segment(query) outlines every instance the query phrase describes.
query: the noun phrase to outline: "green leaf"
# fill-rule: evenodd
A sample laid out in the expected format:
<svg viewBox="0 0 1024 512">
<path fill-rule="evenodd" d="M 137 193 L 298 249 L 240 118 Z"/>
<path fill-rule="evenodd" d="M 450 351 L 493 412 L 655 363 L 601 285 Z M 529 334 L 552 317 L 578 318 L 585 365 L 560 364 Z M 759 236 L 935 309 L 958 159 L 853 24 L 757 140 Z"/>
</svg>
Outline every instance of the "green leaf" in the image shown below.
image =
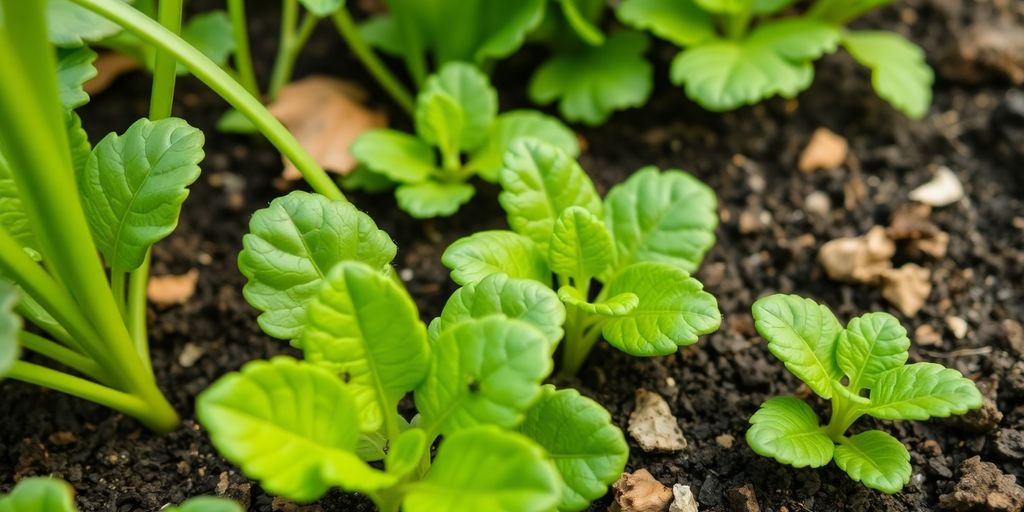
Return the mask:
<svg viewBox="0 0 1024 512">
<path fill-rule="evenodd" d="M 404 477 L 418 468 L 425 452 L 429 449 L 430 443 L 425 432 L 418 428 L 412 428 L 401 433 L 390 448 L 386 457 L 386 465 L 388 473 L 400 478 Z"/>
<path fill-rule="evenodd" d="M 562 116 L 568 120 L 593 125 L 600 125 L 616 110 L 642 106 L 647 100 L 653 87 L 653 66 L 643 57 L 650 42 L 645 35 L 636 32 L 622 31 L 610 35 L 601 47 L 582 47 L 574 51 L 556 54 L 541 65 L 530 80 L 528 92 L 531 100 L 544 105 L 559 99 L 559 110 Z"/>
<path fill-rule="evenodd" d="M 578 206 L 572 206 L 562 211 L 554 225 L 550 241 L 548 259 L 552 271 L 557 274 L 571 276 L 580 283 L 589 281 L 591 277 L 599 275 L 610 265 L 614 256 L 614 250 L 609 232 L 600 219 L 588 210 Z"/>
<path fill-rule="evenodd" d="M 632 265 L 622 270 L 607 286 L 607 295 L 613 297 L 631 292 L 640 299 L 637 307 L 625 315 L 611 318 L 604 326 L 602 331 L 607 341 L 617 348 L 632 355 L 643 356 L 667 355 L 675 352 L 679 347 L 695 343 L 699 336 L 716 331 L 720 326 L 721 318 L 716 299 L 710 294 L 704 291 L 701 283 L 683 271 L 661 263 L 645 262 Z"/>
<path fill-rule="evenodd" d="M 240 504 L 225 498 L 204 496 L 190 499 L 176 507 L 172 506 L 161 510 L 161 512 L 244 512 Z"/>
<path fill-rule="evenodd" d="M 233 28 L 227 13 L 222 10 L 213 10 L 196 15 L 188 20 L 181 32 L 182 39 L 204 54 L 219 66 L 224 66 L 235 50 L 235 41 L 233 35 Z M 176 66 L 176 73 L 180 76 L 188 74 L 188 69 L 179 62 Z"/>
<path fill-rule="evenodd" d="M 22 246 L 38 253 L 39 249 L 39 244 L 32 230 L 31 225 L 9 167 L 8 163 L 2 153 L 0 153 L 0 226 Z"/>
<path fill-rule="evenodd" d="M 616 12 L 622 22 L 635 28 L 650 30 L 654 35 L 682 47 L 698 44 L 716 36 L 713 18 L 708 12 L 697 6 L 694 0 L 623 0 Z"/>
<path fill-rule="evenodd" d="M 218 120 L 216 126 L 217 131 L 222 133 L 243 134 L 257 134 L 259 130 L 251 120 L 239 111 L 232 108 L 226 111 Z"/>
<path fill-rule="evenodd" d="M 19 300 L 18 289 L 8 281 L 0 279 L 0 379 L 8 372 L 14 363 L 19 359 L 20 349 L 18 341 L 18 335 L 22 327 L 22 318 L 13 311 Z"/>
<path fill-rule="evenodd" d="M 551 274 L 543 255 L 529 238 L 510 231 L 494 230 L 481 232 L 459 239 L 447 248 L 442 256 L 442 263 L 451 270 L 452 280 L 461 285 L 465 285 L 476 282 L 494 273 L 503 273 L 513 278 L 530 279 L 537 281 L 549 287 L 551 281 Z"/>
<path fill-rule="evenodd" d="M 898 493 L 910 480 L 912 473 L 909 453 L 901 442 L 887 433 L 877 430 L 869 430 L 845 439 L 836 447 L 834 456 L 836 464 L 854 480 L 862 483 L 866 486 L 890 494 Z"/>
<path fill-rule="evenodd" d="M 789 6 L 797 2 L 795 0 L 753 0 L 752 12 L 757 15 L 768 15 L 776 13 Z"/>
<path fill-rule="evenodd" d="M 585 43 L 592 46 L 599 46 L 603 44 L 605 40 L 604 33 L 594 24 L 600 21 L 599 16 L 592 18 L 584 12 L 585 8 L 589 5 L 578 5 L 583 0 L 557 0 L 560 5 L 563 18 L 575 34 Z M 593 0 L 588 3 L 593 4 Z"/>
<path fill-rule="evenodd" d="M 247 477 L 258 480 L 266 492 L 300 502 L 314 501 L 336 484 L 349 491 L 372 491 L 393 485 L 398 479 L 370 467 L 353 454 L 361 433 L 355 400 L 346 385 L 328 370 L 283 356 L 247 363 L 241 370 L 224 376 L 198 396 L 196 406 L 197 417 L 209 433 L 212 443 L 225 458 L 241 467 Z"/>
<path fill-rule="evenodd" d="M 257 320 L 264 332 L 273 337 L 288 340 L 295 340 L 300 337 L 306 321 L 306 305 L 319 291 L 324 275 L 340 262 L 352 260 L 364 262 L 374 268 L 385 270 L 396 253 L 396 247 L 387 234 L 377 228 L 372 219 L 347 202 L 330 200 L 320 195 L 295 190 L 286 196 L 274 200 L 269 207 L 256 212 L 250 222 L 250 233 L 243 237 L 243 248 L 238 259 L 239 269 L 248 280 L 242 292 L 250 305 L 262 312 Z"/>
<path fill-rule="evenodd" d="M 809 62 L 835 50 L 840 34 L 835 26 L 809 19 L 797 18 L 762 24 L 743 41 L 715 40 L 690 47 L 679 54 L 672 63 L 671 76 L 674 83 L 685 86 L 688 97 L 711 111 L 725 111 L 752 104 L 776 95 L 791 98 L 809 86 L 813 79 L 813 68 Z"/>
<path fill-rule="evenodd" d="M 372 171 L 385 176 L 392 180 L 403 183 L 419 183 L 429 178 L 436 168 L 436 157 L 433 149 L 420 139 L 408 134 L 391 129 L 371 129 L 359 136 L 349 148 L 353 157 Z"/>
<path fill-rule="evenodd" d="M 695 0 L 700 7 L 705 10 L 717 14 L 739 14 L 746 10 L 750 9 L 753 0 Z"/>
<path fill-rule="evenodd" d="M 76 512 L 77 509 L 74 504 L 74 491 L 70 485 L 63 481 L 55 478 L 33 477 L 21 479 L 9 494 L 0 496 L 0 512 Z"/>
<path fill-rule="evenodd" d="M 437 217 L 446 217 L 455 214 L 462 205 L 468 202 L 475 194 L 475 188 L 469 183 L 445 183 L 434 181 L 425 181 L 421 183 L 400 185 L 395 192 L 397 202 L 400 208 L 416 218 L 423 219 Z"/>
<path fill-rule="evenodd" d="M 982 397 L 974 382 L 964 377 L 956 370 L 932 363 L 917 363 L 899 367 L 882 373 L 872 387 L 870 395 L 870 406 L 866 413 L 879 419 L 896 420 L 923 420 L 933 417 L 943 418 L 952 415 L 958 415 L 981 406 Z"/>
<path fill-rule="evenodd" d="M 131 125 L 123 135 L 110 134 L 97 143 L 78 182 L 84 208 L 98 248 L 113 271 L 127 272 L 138 268 L 151 246 L 171 233 L 176 227 L 182 204 L 188 195 L 187 187 L 199 177 L 200 171 L 198 164 L 203 158 L 204 134 L 181 119 L 170 118 L 157 121 L 141 119 Z"/>
<path fill-rule="evenodd" d="M 932 100 L 932 86 L 934 82 L 934 72 L 927 63 L 922 49 L 896 33 L 880 31 L 843 32 L 842 43 L 845 49 L 859 62 L 872 70 L 872 83 L 877 94 L 909 117 L 916 119 L 922 118 L 928 113 Z"/>
<path fill-rule="evenodd" d="M 437 146 L 441 153 L 444 169 L 453 169 L 459 166 L 460 139 L 465 130 L 466 114 L 453 97 L 444 92 L 436 90 L 424 90 L 417 99 L 414 115 L 415 129 L 420 138 L 432 145 Z"/>
<path fill-rule="evenodd" d="M 73 168 L 77 176 L 80 176 L 84 171 L 92 151 L 92 147 L 87 134 L 83 128 L 80 117 L 74 112 L 65 110 L 65 128 L 68 138 L 69 147 L 72 158 Z"/>
<path fill-rule="evenodd" d="M 341 186 L 346 190 L 358 190 L 373 194 L 391 191 L 396 187 L 396 183 L 389 178 L 383 175 L 372 171 L 363 165 L 359 165 L 352 171 L 339 179 Z"/>
<path fill-rule="evenodd" d="M 572 389 L 557 390 L 552 386 L 546 385 L 541 398 L 529 411 L 520 431 L 540 445 L 553 460 L 564 484 L 562 488 L 562 500 L 558 507 L 559 511 L 583 511 L 592 501 L 605 495 L 609 485 L 617 480 L 623 471 L 629 455 L 629 448 L 620 429 L 613 424 L 611 416 L 601 405 Z"/>
<path fill-rule="evenodd" d="M 640 304 L 640 298 L 635 293 L 623 293 L 596 303 L 590 303 L 579 290 L 570 286 L 563 286 L 558 291 L 558 296 L 561 301 L 586 313 L 604 316 L 624 316 L 635 310 Z"/>
<path fill-rule="evenodd" d="M 751 426 L 746 433 L 746 442 L 755 453 L 798 468 L 807 467 L 823 467 L 833 459 L 835 445 L 820 427 L 818 418 L 808 404 L 794 397 L 781 396 L 768 399 L 750 419 Z"/>
<path fill-rule="evenodd" d="M 615 241 L 617 259 L 616 268 L 622 268 L 635 262 L 650 261 L 663 262 L 689 272 L 696 271 L 708 250 L 714 245 L 716 228 L 718 224 L 717 201 L 714 191 L 699 180 L 684 172 L 672 170 L 660 172 L 654 167 L 646 167 L 636 172 L 623 183 L 611 188 L 605 200 L 605 221 Z"/>
<path fill-rule="evenodd" d="M 832 384 L 841 378 L 842 372 L 835 358 L 836 348 L 842 329 L 838 321 L 828 308 L 811 300 L 794 295 L 775 294 L 762 298 L 755 302 L 752 308 L 756 328 L 760 335 L 768 341 L 768 349 L 776 357 L 783 362 L 788 370 L 805 383 L 818 395 L 827 399 L 832 398 Z"/>
<path fill-rule="evenodd" d="M 524 137 L 530 137 L 541 140 L 558 147 L 574 158 L 580 153 L 575 133 L 555 118 L 535 111 L 527 110 L 515 110 L 497 116 L 483 145 L 473 152 L 466 167 L 479 174 L 483 179 L 493 182 L 497 181 L 503 164 L 503 158 L 507 150 L 517 140 Z"/>
<path fill-rule="evenodd" d="M 394 17 L 386 13 L 374 16 L 361 23 L 358 28 L 359 34 L 367 44 L 392 56 L 401 56 L 406 52 L 405 45 L 400 29 Z"/>
<path fill-rule="evenodd" d="M 507 213 L 509 224 L 514 231 L 531 239 L 543 255 L 547 253 L 555 222 L 564 210 L 572 206 L 580 206 L 598 217 L 602 217 L 602 203 L 589 177 L 573 158 L 557 147 L 536 140 L 522 139 L 513 144 L 505 159 L 505 168 L 501 171 L 500 179 L 503 191 L 499 194 L 499 202 Z"/>
<path fill-rule="evenodd" d="M 485 318 L 467 320 L 445 331 L 433 342 L 431 366 L 426 379 L 415 392 L 415 402 L 428 431 L 437 431 L 446 436 L 477 424 L 493 424 L 506 428 L 517 427 L 522 421 L 526 411 L 540 395 L 540 384 L 552 370 L 550 344 L 543 333 L 526 322 L 492 315 Z"/>
<path fill-rule="evenodd" d="M 541 447 L 520 434 L 510 432 L 491 426 L 479 426 L 447 436 L 440 446 L 432 469 L 422 481 L 408 485 L 402 509 L 408 512 L 467 511 L 506 512 L 532 512 L 552 510 L 559 504 L 560 485 L 558 472 Z"/>
<path fill-rule="evenodd" d="M 497 113 L 498 104 L 496 91 L 490 85 L 488 77 L 473 65 L 459 62 L 452 62 L 443 66 L 438 73 L 428 78 L 423 87 L 420 98 L 429 97 L 435 93 L 440 93 L 454 100 L 462 114 L 462 122 L 456 134 L 458 142 L 457 147 L 463 151 L 471 151 L 483 144 Z M 423 135 L 425 139 L 432 142 L 429 137 Z M 419 127 L 419 118 L 417 114 L 417 127 Z"/>
<path fill-rule="evenodd" d="M 836 358 L 839 366 L 850 380 L 848 387 L 856 393 L 863 388 L 871 388 L 881 373 L 904 365 L 908 359 L 910 342 L 906 331 L 897 319 L 888 313 L 868 313 L 850 321 L 845 330 L 841 332 L 836 351 Z"/>
<path fill-rule="evenodd" d="M 322 18 L 332 14 L 344 5 L 344 0 L 300 0 L 301 4 L 311 13 L 316 16 Z"/>
<path fill-rule="evenodd" d="M 478 319 L 493 315 L 503 315 L 509 318 L 522 320 L 534 326 L 544 334 L 553 350 L 564 335 L 562 326 L 566 318 L 566 312 L 558 296 L 549 286 L 528 279 L 514 279 L 503 273 L 494 273 L 475 283 L 459 288 L 449 299 L 436 323 L 431 325 L 432 333 L 440 334 L 457 325 L 470 319 Z"/>
<path fill-rule="evenodd" d="M 70 0 L 46 0 L 46 18 L 50 40 L 54 45 L 62 47 L 76 47 L 114 35 L 122 30 L 119 25 L 74 3 Z"/>
<path fill-rule="evenodd" d="M 57 72 L 58 86 L 61 102 L 66 110 L 72 110 L 89 102 L 89 96 L 83 89 L 83 85 L 97 74 L 97 69 L 92 65 L 98 55 L 86 46 L 72 48 L 57 48 Z"/>
<path fill-rule="evenodd" d="M 808 15 L 814 18 L 839 26 L 843 25 L 870 10 L 884 5 L 891 4 L 894 0 L 847 0 L 843 2 L 837 2 L 825 4 L 825 9 L 816 9 L 812 8 Z"/>
<path fill-rule="evenodd" d="M 300 344 L 308 361 L 329 369 L 342 377 L 357 402 L 364 433 L 381 429 L 385 415 L 394 414 L 400 399 L 418 386 L 425 376 L 430 358 L 425 331 L 415 304 L 406 291 L 393 278 L 359 261 L 347 261 L 336 264 L 324 279 L 319 292 L 307 305 L 307 318 Z"/>
</svg>

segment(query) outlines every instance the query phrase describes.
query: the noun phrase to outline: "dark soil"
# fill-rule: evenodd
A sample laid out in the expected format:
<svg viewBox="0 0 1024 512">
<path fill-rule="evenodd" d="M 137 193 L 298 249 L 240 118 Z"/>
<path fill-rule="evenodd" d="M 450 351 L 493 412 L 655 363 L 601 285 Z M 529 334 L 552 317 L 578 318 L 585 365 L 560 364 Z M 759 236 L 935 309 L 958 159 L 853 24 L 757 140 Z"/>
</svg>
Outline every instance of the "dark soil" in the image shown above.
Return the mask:
<svg viewBox="0 0 1024 512">
<path fill-rule="evenodd" d="M 739 487 L 751 483 L 763 511 L 935 511 L 939 495 L 951 491 L 960 462 L 976 454 L 1023 478 L 1022 451 L 996 448 L 998 430 L 1024 428 L 1024 343 L 1012 322 L 1024 320 L 1024 185 L 1019 165 L 1024 157 L 1024 98 L 1008 84 L 991 79 L 972 86 L 939 78 L 931 116 L 920 122 L 908 121 L 872 94 L 868 74 L 842 54 L 821 61 L 815 85 L 795 101 L 776 100 L 721 116 L 704 112 L 664 82 L 673 49 L 661 44 L 653 50 L 660 86 L 644 109 L 617 114 L 604 127 L 579 129 L 589 148 L 580 160 L 603 192 L 645 164 L 690 170 L 719 192 L 721 224 L 717 243 L 698 275 L 719 300 L 724 317 L 722 330 L 669 358 L 637 359 L 599 345 L 579 379 L 568 383 L 604 404 L 624 429 L 638 387 L 655 390 L 668 399 L 691 446 L 680 455 L 645 454 L 634 444 L 628 470 L 646 468 L 665 484 L 690 484 L 705 511 L 732 510 L 728 497 Z M 17 382 L 0 383 L 0 489 L 25 476 L 53 474 L 73 483 L 82 511 L 152 511 L 198 494 L 224 494 L 242 501 L 255 511 L 286 510 L 217 454 L 193 416 L 194 397 L 217 377 L 254 359 L 293 351 L 258 331 L 255 312 L 243 300 L 235 260 L 250 214 L 283 192 L 273 185 L 281 167 L 277 153 L 263 141 L 215 133 L 212 127 L 225 105 L 191 78 L 180 84 L 176 112 L 208 133 L 203 177 L 193 188 L 178 230 L 155 249 L 154 274 L 182 273 L 195 267 L 201 274 L 197 293 L 185 306 L 150 310 L 153 360 L 159 382 L 185 420 L 179 431 L 155 438 L 131 419 L 73 398 Z M 908 203 L 907 191 L 928 180 L 936 166 L 949 166 L 965 184 L 967 199 L 934 212 L 931 219 L 952 236 L 948 256 L 938 261 L 914 259 L 932 271 L 933 290 L 924 309 L 912 318 L 900 317 L 910 332 L 926 324 L 942 335 L 940 346 L 911 348 L 911 359 L 943 362 L 976 379 L 997 382 L 996 403 L 1004 416 L 998 426 L 974 433 L 951 421 L 885 423 L 880 425 L 911 447 L 914 477 L 903 493 L 889 497 L 852 482 L 839 469 L 796 470 L 755 455 L 742 441 L 749 417 L 766 397 L 801 392 L 799 384 L 769 353 L 752 328 L 749 307 L 758 296 L 775 292 L 800 293 L 827 303 L 844 319 L 872 310 L 896 312 L 873 287 L 832 283 L 815 261 L 819 246 L 832 238 L 862 234 L 875 224 L 887 225 L 894 210 Z M 389 195 L 351 197 L 396 239 L 400 251 L 395 263 L 426 319 L 437 315 L 454 287 L 438 259 L 449 243 L 477 230 L 506 226 L 493 186 L 481 185 L 481 192 L 457 217 L 419 223 L 400 212 Z M 971 24 L 999 20 L 1020 26 L 1024 14 L 1019 1 L 909 0 L 877 12 L 859 25 L 900 30 L 924 46 L 935 65 Z M 85 108 L 82 116 L 94 141 L 111 130 L 121 131 L 146 112 L 149 79 L 140 74 L 125 77 Z M 355 78 L 374 94 L 378 105 L 401 119 L 325 24 L 314 38 L 299 66 L 299 75 L 315 72 Z M 815 128 L 825 126 L 849 139 L 854 157 L 840 170 L 804 174 L 795 170 L 797 156 Z M 523 105 L 523 79 L 542 54 L 533 50 L 498 67 L 504 108 Z M 254 12 L 252 27 L 260 72 L 267 73 L 275 43 L 273 2 Z M 359 497 L 334 492 L 310 510 L 361 511 L 372 507 Z M 824 215 L 805 212 L 804 199 L 815 190 L 828 194 L 833 207 Z M 945 323 L 948 316 L 962 317 L 969 326 L 965 339 L 956 339 Z M 187 368 L 180 363 L 185 350 L 203 355 Z M 604 498 L 591 509 L 606 510 L 611 498 Z"/>
</svg>

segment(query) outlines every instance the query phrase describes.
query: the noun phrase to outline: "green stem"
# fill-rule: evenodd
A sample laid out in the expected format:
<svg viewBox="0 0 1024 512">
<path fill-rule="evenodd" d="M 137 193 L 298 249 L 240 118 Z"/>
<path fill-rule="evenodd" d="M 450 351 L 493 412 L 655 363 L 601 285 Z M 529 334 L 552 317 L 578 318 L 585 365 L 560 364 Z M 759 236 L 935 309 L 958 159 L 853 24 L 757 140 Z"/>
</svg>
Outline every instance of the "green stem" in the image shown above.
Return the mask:
<svg viewBox="0 0 1024 512">
<path fill-rule="evenodd" d="M 128 290 L 126 322 L 129 334 L 135 345 L 136 351 L 151 372 L 151 365 L 146 318 L 147 298 L 147 290 L 152 253 L 151 249 L 146 252 L 142 265 L 131 273 L 131 277 L 128 283 Z"/>
<path fill-rule="evenodd" d="M 165 49 L 157 48 L 153 73 L 153 79 L 149 115 L 150 119 L 155 121 L 169 117 L 172 111 L 174 90 L 176 81 L 176 62 L 173 55 Z M 180 35 L 182 15 L 182 0 L 158 0 L 158 20 L 160 25 L 175 35 Z"/>
<path fill-rule="evenodd" d="M 146 401 L 134 395 L 115 390 L 88 380 L 77 377 L 55 370 L 23 361 L 16 361 L 5 377 L 42 386 L 74 396 L 97 403 L 137 418 L 142 418 L 150 412 L 149 406 Z"/>
<path fill-rule="evenodd" d="M 27 331 L 21 331 L 18 336 L 20 345 L 25 348 L 78 371 L 98 381 L 104 381 L 104 372 L 94 361 L 57 343 Z"/>
<path fill-rule="evenodd" d="M 563 354 L 562 365 L 559 374 L 563 377 L 571 377 L 577 374 L 600 336 L 603 322 L 599 321 L 594 322 L 588 327 L 584 325 L 584 318 L 578 310 L 571 327 L 567 322 L 565 342 L 565 349 Z M 569 329 L 573 330 L 571 335 Z"/>
<path fill-rule="evenodd" d="M 227 0 L 227 8 L 232 24 L 232 31 L 235 43 L 234 63 L 237 70 L 240 83 L 254 97 L 260 97 L 260 93 L 253 68 L 247 25 L 245 6 L 245 0 Z"/>
<path fill-rule="evenodd" d="M 111 281 L 111 289 L 117 306 L 123 318 L 126 318 L 126 308 L 125 304 L 126 290 L 126 281 L 127 273 L 111 269 L 110 277 Z"/>
<path fill-rule="evenodd" d="M 294 63 L 292 56 L 299 53 L 293 50 L 296 26 L 299 10 L 298 0 L 282 0 L 280 39 L 269 86 L 268 99 L 273 101 L 291 76 Z"/>
<path fill-rule="evenodd" d="M 147 43 L 170 53 L 195 76 L 206 84 L 251 121 L 270 142 L 286 157 L 295 164 L 314 191 L 331 199 L 344 201 L 345 197 L 337 186 L 315 160 L 288 131 L 264 106 L 227 73 L 199 51 L 145 15 L 120 0 L 71 0 L 77 4 L 110 19 Z"/>
<path fill-rule="evenodd" d="M 741 40 L 746 36 L 752 17 L 752 13 L 749 9 L 738 13 L 725 16 L 724 20 L 725 24 L 725 31 L 728 38 L 735 40 Z"/>
<path fill-rule="evenodd" d="M 43 330 L 63 345 L 80 354 L 84 352 L 79 344 L 73 340 L 65 328 L 50 315 L 39 306 L 28 306 L 27 300 L 20 300 L 16 307 L 15 311 L 24 318 L 28 319 L 30 322 Z"/>
<path fill-rule="evenodd" d="M 414 112 L 415 106 L 414 98 L 409 92 L 384 64 L 376 54 L 363 39 L 359 33 L 358 29 L 347 9 L 343 7 L 333 14 L 333 20 L 337 29 L 352 51 L 378 83 L 406 113 L 411 116 Z"/>
</svg>

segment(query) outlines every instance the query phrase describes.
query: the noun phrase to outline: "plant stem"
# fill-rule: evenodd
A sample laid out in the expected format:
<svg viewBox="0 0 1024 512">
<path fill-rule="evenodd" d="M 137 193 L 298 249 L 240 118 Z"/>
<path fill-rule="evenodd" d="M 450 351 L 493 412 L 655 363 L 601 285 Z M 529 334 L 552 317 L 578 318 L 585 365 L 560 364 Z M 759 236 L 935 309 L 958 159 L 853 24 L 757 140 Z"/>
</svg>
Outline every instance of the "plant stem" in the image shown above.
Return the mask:
<svg viewBox="0 0 1024 512">
<path fill-rule="evenodd" d="M 390 71 L 362 38 L 354 22 L 346 8 L 343 7 L 334 13 L 332 18 L 339 33 L 353 52 L 379 84 L 405 112 L 411 116 L 414 112 L 415 103 L 412 95 Z"/>
<path fill-rule="evenodd" d="M 240 84 L 254 97 L 259 98 L 260 94 L 254 71 L 249 43 L 245 6 L 245 0 L 227 0 L 227 8 L 232 24 L 232 31 L 235 43 L 234 63 L 237 70 Z"/>
<path fill-rule="evenodd" d="M 125 304 L 126 292 L 126 281 L 127 273 L 111 269 L 110 273 L 111 285 L 111 290 L 114 296 L 114 299 L 123 318 L 126 318 L 126 308 Z"/>
<path fill-rule="evenodd" d="M 575 323 L 579 324 L 579 333 L 570 337 L 567 330 L 565 350 L 563 354 L 562 365 L 559 374 L 563 377 L 568 377 L 575 376 L 579 371 L 601 334 L 602 322 L 598 321 L 592 324 L 588 327 L 582 325 L 583 323 L 582 319 L 578 319 Z"/>
<path fill-rule="evenodd" d="M 271 102 L 276 98 L 281 89 L 287 82 L 291 75 L 294 62 L 290 55 L 299 53 L 293 50 L 299 9 L 298 0 L 283 0 L 282 4 L 280 36 L 268 92 L 268 98 Z"/>
<path fill-rule="evenodd" d="M 98 381 L 105 381 L 103 372 L 95 362 L 90 359 L 59 344 L 27 331 L 21 331 L 18 336 L 20 345 L 25 348 L 78 371 Z"/>
<path fill-rule="evenodd" d="M 746 36 L 752 16 L 751 9 L 734 14 L 725 15 L 724 21 L 725 23 L 725 31 L 728 38 L 735 40 L 741 40 Z"/>
<path fill-rule="evenodd" d="M 150 101 L 149 118 L 154 121 L 166 118 L 171 116 L 176 78 L 176 62 L 173 55 L 165 49 L 157 48 L 153 73 L 153 81 Z M 158 0 L 158 22 L 167 30 L 175 35 L 179 34 L 181 30 L 182 8 L 182 0 Z"/>
<path fill-rule="evenodd" d="M 103 386 L 99 384 L 55 370 L 23 361 L 16 361 L 5 377 L 49 388 L 100 404 L 137 418 L 142 418 L 150 412 L 149 406 L 146 401 L 136 396 Z"/>
<path fill-rule="evenodd" d="M 227 73 L 199 51 L 140 12 L 119 0 L 71 0 L 77 4 L 110 19 L 147 43 L 170 53 L 195 76 L 206 84 L 251 121 L 260 131 L 281 153 L 295 164 L 314 191 L 334 200 L 345 200 L 345 196 L 329 176 L 283 125 L 268 112 L 264 106 Z"/>
<path fill-rule="evenodd" d="M 130 337 L 134 341 L 136 351 L 148 369 L 152 372 L 151 365 L 146 317 L 147 301 L 147 289 L 151 264 L 152 250 L 147 250 L 142 265 L 133 272 L 128 284 L 126 322 Z"/>
<path fill-rule="evenodd" d="M 15 311 L 24 318 L 28 319 L 30 322 L 45 331 L 63 345 L 80 354 L 84 353 L 79 344 L 74 341 L 64 327 L 38 305 L 29 306 L 26 297 L 32 298 L 26 295 L 15 307 Z"/>
</svg>

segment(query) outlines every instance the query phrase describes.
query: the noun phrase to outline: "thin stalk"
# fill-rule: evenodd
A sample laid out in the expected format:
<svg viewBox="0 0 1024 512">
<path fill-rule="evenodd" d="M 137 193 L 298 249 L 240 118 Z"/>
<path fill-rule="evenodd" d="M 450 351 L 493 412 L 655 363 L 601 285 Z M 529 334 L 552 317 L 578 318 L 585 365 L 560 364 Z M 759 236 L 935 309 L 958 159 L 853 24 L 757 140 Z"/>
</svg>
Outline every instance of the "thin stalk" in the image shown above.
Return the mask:
<svg viewBox="0 0 1024 512">
<path fill-rule="evenodd" d="M 115 390 L 88 380 L 77 377 L 55 370 L 23 361 L 16 361 L 5 377 L 42 386 L 100 404 L 139 419 L 149 413 L 150 405 L 144 400 L 134 395 Z"/>
<path fill-rule="evenodd" d="M 165 49 L 157 48 L 153 73 L 153 81 L 150 101 L 149 118 L 155 121 L 171 116 L 176 78 L 176 62 L 173 55 Z M 158 0 L 158 20 L 161 26 L 176 35 L 181 32 L 182 9 L 182 0 Z"/>
<path fill-rule="evenodd" d="M 816 19 L 830 19 L 834 16 L 834 12 L 845 0 L 819 0 L 811 7 L 807 14 L 808 17 Z"/>
<path fill-rule="evenodd" d="M 752 17 L 752 13 L 749 9 L 739 13 L 726 15 L 724 18 L 726 36 L 731 39 L 736 40 L 741 40 L 746 36 Z"/>
<path fill-rule="evenodd" d="M 123 318 L 127 318 L 126 313 L 125 299 L 126 295 L 126 283 L 127 273 L 115 270 L 111 270 L 110 280 L 112 293 L 117 306 Z"/>
<path fill-rule="evenodd" d="M 227 0 L 227 9 L 232 25 L 232 31 L 235 44 L 234 61 L 240 84 L 254 97 L 260 97 L 260 93 L 253 68 L 247 25 L 245 6 L 245 0 Z"/>
<path fill-rule="evenodd" d="M 136 351 L 149 370 L 152 372 L 146 320 L 147 296 L 147 290 L 152 251 L 148 250 L 145 255 L 142 265 L 132 273 L 132 277 L 128 283 L 126 324 L 130 335 L 135 344 Z"/>
<path fill-rule="evenodd" d="M 66 366 L 74 369 L 83 374 L 99 381 L 105 380 L 103 371 L 94 361 L 57 343 L 27 331 L 23 331 L 18 334 L 19 343 L 22 347 Z"/>
<path fill-rule="evenodd" d="M 343 7 L 334 13 L 332 18 L 339 33 L 346 42 L 352 51 L 379 84 L 405 112 L 411 116 L 414 112 L 415 104 L 413 96 L 390 71 L 360 35 L 356 26 L 347 9 Z"/>
<path fill-rule="evenodd" d="M 78 343 L 75 342 L 65 328 L 40 306 L 36 305 L 30 306 L 28 301 L 24 298 L 16 305 L 15 310 L 18 314 L 46 332 L 57 341 L 66 347 L 81 354 L 83 351 Z"/>
<path fill-rule="evenodd" d="M 145 15 L 120 0 L 71 0 L 77 4 L 113 21 L 145 42 L 170 53 L 194 75 L 250 120 L 271 143 L 286 157 L 295 164 L 314 191 L 331 199 L 344 201 L 345 197 L 338 187 L 313 158 L 276 118 L 271 115 L 261 103 L 227 73 L 199 51 Z"/>
<path fill-rule="evenodd" d="M 570 337 L 566 336 L 566 349 L 563 355 L 562 367 L 559 374 L 564 377 L 576 376 L 601 334 L 602 322 L 596 322 L 589 329 L 585 329 L 577 340 L 570 341 Z"/>
<path fill-rule="evenodd" d="M 291 76 L 294 63 L 293 53 L 296 57 L 298 52 L 293 49 L 295 40 L 296 26 L 298 19 L 299 7 L 298 0 L 284 0 L 282 3 L 280 37 L 269 87 L 268 98 L 273 101 Z"/>
</svg>

